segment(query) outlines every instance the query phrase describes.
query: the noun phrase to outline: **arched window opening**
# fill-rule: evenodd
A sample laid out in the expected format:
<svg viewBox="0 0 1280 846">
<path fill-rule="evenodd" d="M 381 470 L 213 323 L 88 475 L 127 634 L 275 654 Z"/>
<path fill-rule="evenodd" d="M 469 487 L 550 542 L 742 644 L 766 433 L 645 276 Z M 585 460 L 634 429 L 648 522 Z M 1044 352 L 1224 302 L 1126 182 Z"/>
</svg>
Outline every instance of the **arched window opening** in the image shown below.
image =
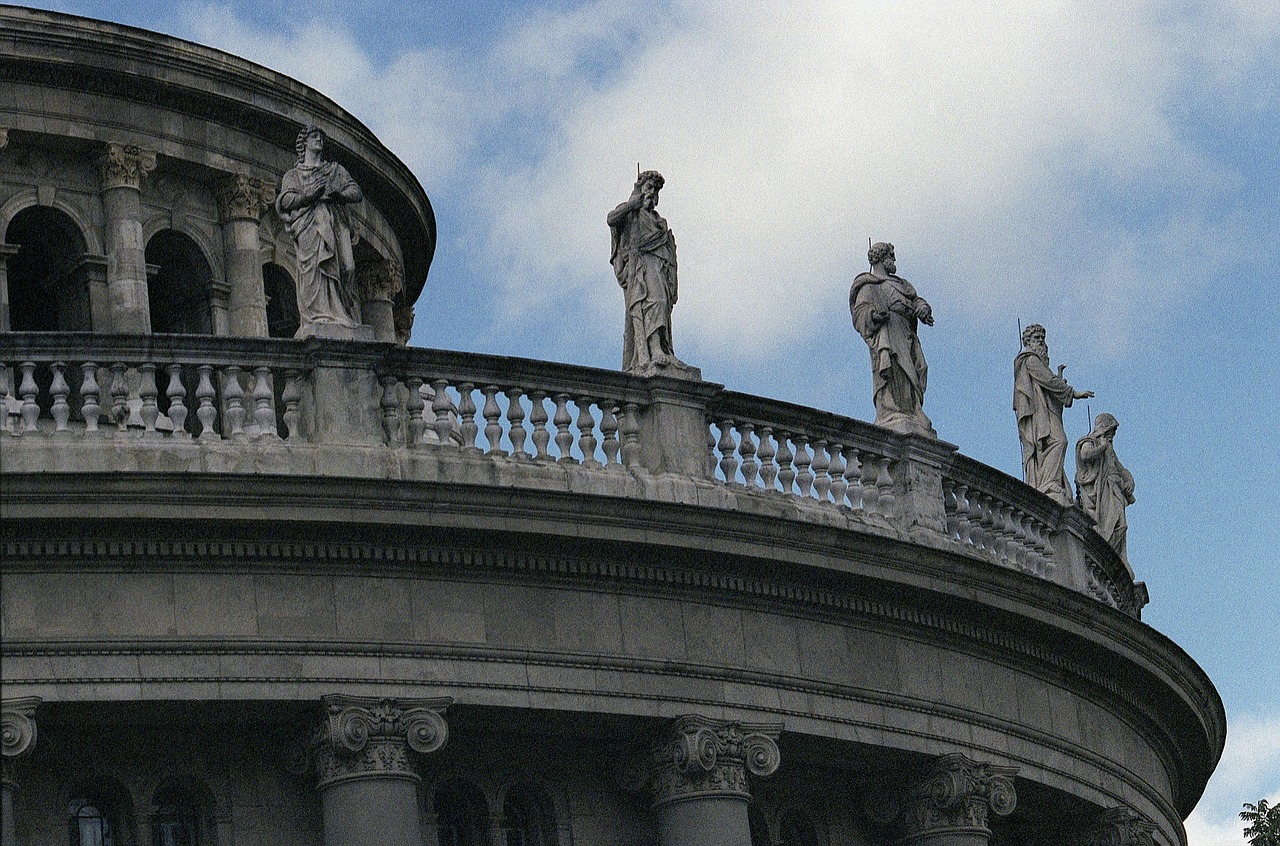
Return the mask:
<svg viewBox="0 0 1280 846">
<path fill-rule="evenodd" d="M 172 230 L 165 230 L 155 234 L 146 245 L 145 258 L 147 264 L 156 266 L 155 274 L 148 280 L 148 293 L 152 333 L 211 334 L 213 326 L 210 297 L 211 268 L 199 247 L 190 237 Z"/>
<path fill-rule="evenodd" d="M 433 802 L 439 846 L 488 846 L 488 816 L 486 802 L 477 787 L 465 781 L 455 780 L 444 783 L 436 790 Z"/>
<path fill-rule="evenodd" d="M 768 824 L 764 814 L 759 805 L 753 803 L 748 806 L 748 817 L 751 846 L 772 846 Z"/>
<path fill-rule="evenodd" d="M 124 840 L 120 807 L 119 803 L 104 795 L 82 795 L 69 804 L 69 846 L 123 846 Z"/>
<path fill-rule="evenodd" d="M 818 842 L 814 826 L 803 812 L 792 810 L 785 813 L 781 818 L 779 828 L 781 846 L 817 846 Z"/>
<path fill-rule="evenodd" d="M 263 274 L 264 290 L 267 300 L 266 308 L 267 314 L 268 336 L 278 338 L 294 338 L 300 324 L 295 283 L 289 273 L 277 264 L 269 263 L 263 265 Z"/>
<path fill-rule="evenodd" d="M 152 846 L 209 846 L 212 842 L 212 826 L 208 816 L 209 802 L 206 789 L 198 781 L 180 780 L 160 785 L 153 798 L 155 809 L 152 819 Z"/>
<path fill-rule="evenodd" d="M 549 801 L 538 791 L 530 787 L 520 785 L 511 787 L 506 794 L 503 807 L 503 830 L 506 846 L 552 846 L 556 843 L 554 814 Z"/>
<path fill-rule="evenodd" d="M 10 328 L 15 331 L 89 331 L 93 330 L 87 269 L 85 263 L 86 244 L 79 227 L 67 214 L 48 206 L 32 206 L 18 212 L 10 222 L 4 237 L 4 242 L 18 247 L 18 252 L 7 261 L 7 280 L 10 302 Z"/>
</svg>

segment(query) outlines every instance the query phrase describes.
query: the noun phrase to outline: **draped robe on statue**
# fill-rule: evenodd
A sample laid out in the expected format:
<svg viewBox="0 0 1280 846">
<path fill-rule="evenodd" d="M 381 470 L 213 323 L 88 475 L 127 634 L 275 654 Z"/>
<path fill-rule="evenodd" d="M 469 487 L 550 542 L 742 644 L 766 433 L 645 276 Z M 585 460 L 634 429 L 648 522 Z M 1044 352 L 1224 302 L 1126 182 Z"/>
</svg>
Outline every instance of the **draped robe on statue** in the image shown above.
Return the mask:
<svg viewBox="0 0 1280 846">
<path fill-rule="evenodd" d="M 304 337 L 313 323 L 330 323 L 352 328 L 360 327 L 360 313 L 355 288 L 355 271 L 350 222 L 345 204 L 361 201 L 362 191 L 343 167 L 335 162 L 323 162 L 313 167 L 298 165 L 284 175 L 275 207 L 296 242 L 298 271 L 297 296 L 300 325 L 297 336 Z M 327 183 L 326 195 L 317 200 L 307 200 L 310 194 L 320 183 Z"/>
<path fill-rule="evenodd" d="M 1013 402 L 1022 449 L 1024 481 L 1064 505 L 1069 505 L 1072 501 L 1063 462 L 1068 442 L 1062 419 L 1063 407 L 1071 407 L 1074 397 L 1073 388 L 1061 377 L 1051 371 L 1047 360 L 1038 352 L 1024 349 L 1015 359 L 1015 388 Z"/>
<path fill-rule="evenodd" d="M 634 372 L 651 364 L 651 341 L 656 340 L 658 351 L 674 360 L 671 332 L 671 313 L 678 296 L 676 247 L 674 237 L 664 218 L 651 209 L 640 208 L 632 209 L 630 203 L 623 203 L 607 216 L 612 238 L 611 262 L 624 293 L 626 312 L 623 351 L 623 369 Z"/>
<path fill-rule="evenodd" d="M 927 365 L 917 334 L 916 306 L 920 299 L 912 285 L 894 274 L 883 278 L 867 272 L 856 277 L 850 292 L 850 306 L 854 326 L 868 344 L 873 375 L 873 392 L 877 425 L 906 433 L 912 432 L 937 437 L 931 422 L 922 409 L 927 382 Z M 875 312 L 887 312 L 887 317 L 877 325 L 874 318 Z"/>
<path fill-rule="evenodd" d="M 1127 531 L 1126 506 L 1134 502 L 1134 481 L 1132 476 L 1120 462 L 1110 442 L 1092 433 L 1078 441 L 1076 449 L 1076 481 L 1081 507 L 1095 520 L 1097 532 L 1106 539 L 1123 560 L 1127 561 L 1126 539 Z"/>
</svg>

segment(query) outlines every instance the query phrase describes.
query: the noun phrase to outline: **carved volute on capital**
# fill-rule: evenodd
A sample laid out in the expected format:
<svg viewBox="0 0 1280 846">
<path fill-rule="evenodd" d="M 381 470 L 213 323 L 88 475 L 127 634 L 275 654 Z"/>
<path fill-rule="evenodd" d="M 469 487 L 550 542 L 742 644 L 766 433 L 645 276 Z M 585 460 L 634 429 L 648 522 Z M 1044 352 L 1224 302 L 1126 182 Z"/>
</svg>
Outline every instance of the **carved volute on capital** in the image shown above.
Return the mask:
<svg viewBox="0 0 1280 846">
<path fill-rule="evenodd" d="M 417 782 L 419 778 L 413 767 L 413 756 L 434 752 L 446 744 L 448 732 L 443 713 L 453 701 L 447 698 L 412 700 L 352 696 L 334 694 L 323 697 L 325 717 L 313 747 L 318 784 L 321 789 L 336 782 L 357 778 L 403 778 Z"/>
<path fill-rule="evenodd" d="M 359 268 L 359 283 L 364 301 L 380 300 L 389 302 L 403 290 L 403 274 L 399 266 L 395 261 L 388 259 Z"/>
<path fill-rule="evenodd" d="M 872 817 L 882 823 L 896 822 L 899 843 L 905 846 L 941 833 L 971 833 L 989 835 L 988 814 L 1003 816 L 1011 814 L 1017 804 L 1013 781 L 1018 769 L 976 762 L 959 753 L 942 756 L 934 760 L 925 777 L 895 797 L 881 796 L 867 808 Z"/>
<path fill-rule="evenodd" d="M 1099 813 L 1094 823 L 1085 830 L 1076 840 L 1077 846 L 1155 846 L 1154 833 L 1158 827 L 1145 816 L 1126 807 L 1121 806 L 1107 809 Z"/>
<path fill-rule="evenodd" d="M 783 727 L 777 723 L 743 723 L 714 720 L 694 715 L 686 715 L 676 719 L 661 735 L 631 774 L 629 787 L 636 789 L 650 788 L 654 807 L 674 802 L 705 797 L 731 797 L 750 798 L 747 775 L 766 777 L 777 770 L 781 759 L 776 740 Z"/>
<path fill-rule="evenodd" d="M 124 187 L 139 190 L 142 178 L 155 169 L 157 162 L 157 155 L 156 151 L 142 149 L 134 144 L 107 143 L 97 160 L 103 190 Z"/>
<path fill-rule="evenodd" d="M 274 203 L 276 194 L 274 186 L 257 177 L 252 177 L 245 174 L 233 174 L 221 180 L 217 185 L 217 196 L 222 222 L 239 219 L 258 220 L 263 212 Z"/>
<path fill-rule="evenodd" d="M 37 741 L 37 726 L 34 718 L 36 710 L 42 700 L 37 697 L 25 697 L 0 702 L 0 762 L 2 779 L 7 782 L 11 779 L 10 767 L 13 761 L 32 752 Z"/>
</svg>

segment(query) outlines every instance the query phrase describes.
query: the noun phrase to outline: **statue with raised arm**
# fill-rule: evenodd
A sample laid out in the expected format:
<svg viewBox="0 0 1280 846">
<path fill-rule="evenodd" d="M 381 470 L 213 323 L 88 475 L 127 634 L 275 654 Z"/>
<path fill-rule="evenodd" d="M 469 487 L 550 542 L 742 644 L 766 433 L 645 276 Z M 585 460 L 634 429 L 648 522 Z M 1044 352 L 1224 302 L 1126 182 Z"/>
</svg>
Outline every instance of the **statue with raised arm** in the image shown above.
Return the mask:
<svg viewBox="0 0 1280 846">
<path fill-rule="evenodd" d="M 902 433 L 915 433 L 936 439 L 936 432 L 922 408 L 927 382 L 927 365 L 917 334 L 918 323 L 934 325 L 931 307 L 906 280 L 896 275 L 896 261 L 893 244 L 878 241 L 867 252 L 871 270 L 855 277 L 850 293 L 850 306 L 853 324 L 869 347 L 873 379 L 873 394 L 876 413 L 875 424 Z"/>
<path fill-rule="evenodd" d="M 1051 370 L 1044 326 L 1032 324 L 1023 331 L 1021 338 L 1023 349 L 1015 358 L 1014 369 L 1015 382 L 1013 403 L 1022 450 L 1024 481 L 1064 506 L 1073 504 L 1064 467 L 1064 460 L 1068 442 L 1062 420 L 1063 408 L 1071 406 L 1074 400 L 1093 397 L 1092 391 L 1077 391 L 1061 376 L 1067 365 L 1059 365 L 1056 374 Z"/>
<path fill-rule="evenodd" d="M 1080 439 L 1076 446 L 1076 485 L 1079 504 L 1095 521 L 1097 531 L 1127 563 L 1126 537 L 1127 533 L 1126 506 L 1135 502 L 1133 477 L 1120 462 L 1114 451 L 1113 442 L 1118 426 L 1117 420 L 1111 414 L 1101 413 L 1096 416 L 1091 433 Z"/>
<path fill-rule="evenodd" d="M 626 311 L 623 350 L 623 370 L 645 376 L 663 370 L 665 375 L 691 375 L 698 372 L 676 358 L 673 351 L 671 314 L 678 297 L 676 243 L 665 219 L 654 210 L 665 179 L 656 171 L 650 170 L 639 174 L 629 199 L 607 215 L 607 223 L 611 230 L 611 260 L 619 285 L 623 288 Z"/>
<path fill-rule="evenodd" d="M 324 132 L 313 124 L 299 131 L 295 145 L 297 164 L 283 176 L 275 207 L 296 243 L 298 275 L 296 289 L 300 325 L 295 337 L 315 335 L 319 326 L 341 327 L 351 338 L 361 324 L 359 304 L 357 300 L 351 226 L 347 206 L 362 201 L 362 191 L 343 166 L 323 158 L 326 139 Z"/>
</svg>

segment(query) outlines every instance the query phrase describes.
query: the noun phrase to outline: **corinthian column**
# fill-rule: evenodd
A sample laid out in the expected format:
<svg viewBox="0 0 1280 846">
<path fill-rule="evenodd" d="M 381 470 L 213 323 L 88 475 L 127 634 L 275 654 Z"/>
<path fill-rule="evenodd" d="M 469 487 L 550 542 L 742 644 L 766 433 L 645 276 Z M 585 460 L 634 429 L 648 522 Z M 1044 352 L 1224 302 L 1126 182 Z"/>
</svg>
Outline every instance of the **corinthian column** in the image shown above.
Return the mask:
<svg viewBox="0 0 1280 846">
<path fill-rule="evenodd" d="M 373 328 L 376 341 L 397 342 L 397 334 L 393 310 L 393 299 L 403 288 L 402 273 L 398 264 L 391 260 L 383 260 L 362 269 L 358 280 L 363 300 L 361 313 L 365 323 Z"/>
<path fill-rule="evenodd" d="M 1100 812 L 1092 823 L 1077 839 L 1078 846 L 1155 846 L 1154 833 L 1157 827 L 1145 816 L 1126 807 L 1114 807 Z"/>
<path fill-rule="evenodd" d="M 262 212 L 274 202 L 275 190 L 262 180 L 243 174 L 234 174 L 221 181 L 217 187 L 223 239 L 227 282 L 229 286 L 230 334 L 236 336 L 267 337 L 268 328 L 260 249 L 259 222 Z"/>
<path fill-rule="evenodd" d="M 414 770 L 414 758 L 440 749 L 447 741 L 447 726 L 442 714 L 452 701 L 448 699 L 405 700 L 337 695 L 324 696 L 325 720 L 315 744 L 315 763 L 322 803 L 325 846 L 422 846 L 417 794 L 420 778 Z"/>
<path fill-rule="evenodd" d="M 898 816 L 900 846 L 988 846 L 991 834 L 988 824 L 989 814 L 1007 815 L 1015 809 L 1016 797 L 1013 780 L 1018 768 L 1002 767 L 973 761 L 961 754 L 950 754 L 936 758 L 924 779 L 908 788 L 902 799 Z"/>
<path fill-rule="evenodd" d="M 107 285 L 111 332 L 145 334 L 151 332 L 144 243 L 141 219 L 140 187 L 142 178 L 156 167 L 156 153 L 133 145 L 110 143 L 97 160 L 101 179 L 107 250 Z"/>
<path fill-rule="evenodd" d="M 34 717 L 36 709 L 41 700 L 37 696 L 4 701 L 0 706 L 0 784 L 0 846 L 17 846 L 14 795 L 18 787 L 13 778 L 13 765 L 16 760 L 31 753 L 36 743 L 37 733 Z"/>
<path fill-rule="evenodd" d="M 775 772 L 781 760 L 776 742 L 783 725 L 718 721 L 691 714 L 675 718 L 646 756 L 633 786 L 649 788 L 657 818 L 660 846 L 746 846 L 750 843 L 748 774 L 762 778 Z"/>
</svg>

